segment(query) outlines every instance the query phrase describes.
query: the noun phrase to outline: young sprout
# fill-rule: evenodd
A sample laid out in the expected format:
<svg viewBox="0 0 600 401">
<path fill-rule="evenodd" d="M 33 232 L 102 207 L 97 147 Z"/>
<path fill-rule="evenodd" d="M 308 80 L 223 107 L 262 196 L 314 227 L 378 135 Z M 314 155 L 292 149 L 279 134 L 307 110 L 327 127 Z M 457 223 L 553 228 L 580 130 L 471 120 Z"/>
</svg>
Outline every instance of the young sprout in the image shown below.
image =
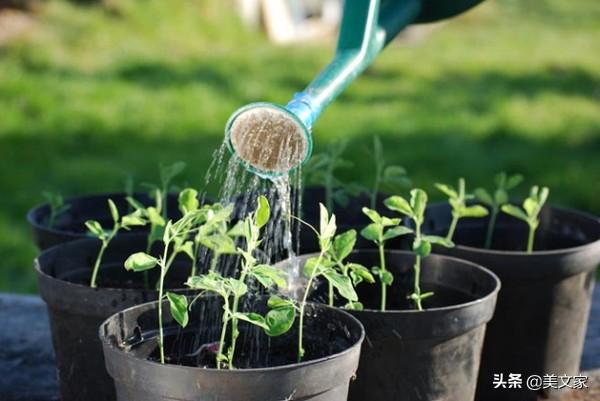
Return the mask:
<svg viewBox="0 0 600 401">
<path fill-rule="evenodd" d="M 303 297 L 297 309 L 299 315 L 298 348 L 298 362 L 302 359 L 305 354 L 305 350 L 303 346 L 304 318 L 306 305 L 308 300 L 308 296 L 316 279 L 323 276 L 341 295 L 351 303 L 358 303 L 358 297 L 353 286 L 352 280 L 348 276 L 341 273 L 336 270 L 335 265 L 328 257 L 331 247 L 333 246 L 335 233 L 337 228 L 335 215 L 330 216 L 327 210 L 323 204 L 319 204 L 320 210 L 320 223 L 318 232 L 314 227 L 308 225 L 318 236 L 320 251 L 318 257 L 313 257 L 307 260 L 304 266 L 304 274 L 308 279 Z"/>
<path fill-rule="evenodd" d="M 184 295 L 167 292 L 165 295 L 164 288 L 165 277 L 178 254 L 185 254 L 193 260 L 194 256 L 193 251 L 193 242 L 188 239 L 192 230 L 202 215 L 202 210 L 192 208 L 185 211 L 181 218 L 174 222 L 170 220 L 166 223 L 162 240 L 164 247 L 162 255 L 157 258 L 144 252 L 140 252 L 130 255 L 125 262 L 124 266 L 127 270 L 139 272 L 140 271 L 147 271 L 157 266 L 160 266 L 160 274 L 158 284 L 158 307 L 159 337 L 158 342 L 160 354 L 160 362 L 164 364 L 164 341 L 162 307 L 162 302 L 166 297 L 169 302 L 172 316 L 182 327 L 186 326 L 189 320 L 187 310 L 188 304 L 187 299 Z"/>
<path fill-rule="evenodd" d="M 142 226 L 146 224 L 146 222 L 139 212 L 134 212 L 120 218 L 118 210 L 113 201 L 109 198 L 108 203 L 113 221 L 113 228 L 109 231 L 105 231 L 97 220 L 89 220 L 85 222 L 90 234 L 101 241 L 101 246 L 96 258 L 90 281 L 90 287 L 96 288 L 97 284 L 97 277 L 104 253 L 112 240 L 117 234 L 120 229 L 128 229 L 134 226 Z"/>
<path fill-rule="evenodd" d="M 546 187 L 539 188 L 538 186 L 532 186 L 529 197 L 523 202 L 522 209 L 516 206 L 509 204 L 502 205 L 502 211 L 510 215 L 527 223 L 529 228 L 527 250 L 528 254 L 533 252 L 535 237 L 535 233 L 539 225 L 539 215 L 549 195 L 549 189 Z"/>
<path fill-rule="evenodd" d="M 191 288 L 213 293 L 219 295 L 223 300 L 223 310 L 222 325 L 217 358 L 217 368 L 220 369 L 222 364 L 232 370 L 237 340 L 239 333 L 238 324 L 240 320 L 263 328 L 266 334 L 270 336 L 277 336 L 285 333 L 291 328 L 295 319 L 296 309 L 292 302 L 272 296 L 268 303 L 269 311 L 265 316 L 253 312 L 243 313 L 239 311 L 239 303 L 241 298 L 248 293 L 247 279 L 252 278 L 266 288 L 276 286 L 281 289 L 287 288 L 286 273 L 272 266 L 258 263 L 254 255 L 260 243 L 260 231 L 268 222 L 270 215 L 270 208 L 266 198 L 262 195 L 258 200 L 257 209 L 246 218 L 227 232 L 228 237 L 239 236 L 245 238 L 245 248 L 238 248 L 237 252 L 242 256 L 242 262 L 239 277 L 224 277 L 219 273 L 212 269 L 204 275 L 190 277 L 186 284 Z M 213 243 L 215 252 L 222 254 L 230 251 L 230 245 L 218 241 Z M 224 354 L 225 340 L 229 326 L 231 331 L 229 349 Z"/>
<path fill-rule="evenodd" d="M 43 192 L 42 194 L 45 199 L 48 203 L 50 207 L 50 215 L 45 223 L 48 228 L 53 228 L 56 222 L 56 220 L 59 216 L 67 211 L 70 207 L 70 205 L 64 203 L 64 200 L 61 194 L 50 192 Z"/>
<path fill-rule="evenodd" d="M 523 180 L 523 176 L 519 174 L 508 176 L 506 173 L 502 172 L 495 176 L 494 181 L 496 186 L 493 195 L 483 188 L 478 188 L 473 192 L 476 198 L 490 209 L 490 217 L 487 229 L 485 244 L 485 248 L 488 249 L 492 246 L 493 234 L 498 214 L 503 205 L 507 204 L 509 200 L 508 191 L 519 185 Z"/>
<path fill-rule="evenodd" d="M 322 185 L 325 189 L 325 205 L 328 210 L 333 210 L 334 202 L 343 206 L 347 205 L 349 200 L 348 194 L 354 195 L 360 193 L 359 189 L 349 185 L 344 184 L 341 180 L 336 177 L 336 170 L 353 167 L 353 163 L 341 157 L 348 145 L 348 141 L 344 139 L 330 144 L 326 152 L 314 155 L 303 169 L 306 181 L 310 184 L 317 184 Z"/>
<path fill-rule="evenodd" d="M 396 237 L 412 233 L 414 231 L 409 228 L 401 225 L 401 218 L 389 218 L 385 216 L 381 216 L 377 211 L 364 207 L 362 210 L 364 214 L 368 216 L 372 222 L 361 231 L 361 235 L 368 240 L 372 241 L 377 245 L 379 253 L 379 266 L 373 267 L 371 271 L 378 277 L 381 283 L 381 303 L 380 310 L 385 312 L 387 303 L 387 286 L 392 285 L 394 278 L 392 274 L 386 269 L 385 252 L 385 242 Z M 392 210 L 395 210 L 387 204 L 390 198 L 386 199 L 386 206 Z"/>
<path fill-rule="evenodd" d="M 370 192 L 370 209 L 376 209 L 377 194 L 383 186 L 398 188 L 396 187 L 400 186 L 404 187 L 410 185 L 411 181 L 407 176 L 406 171 L 402 166 L 392 165 L 387 165 L 384 157 L 383 146 L 379 137 L 375 135 L 374 140 L 373 153 L 375 165 L 375 177 L 373 186 Z"/>
<path fill-rule="evenodd" d="M 430 235 L 424 235 L 421 228 L 424 221 L 424 214 L 426 209 L 428 198 L 426 192 L 421 189 L 413 189 L 411 192 L 410 202 L 400 196 L 393 196 L 385 200 L 385 205 L 390 209 L 409 217 L 412 221 L 414 225 L 414 239 L 412 249 L 415 254 L 414 273 L 414 291 L 408 298 L 414 301 L 418 310 L 423 310 L 422 301 L 435 294 L 432 292 L 422 293 L 420 285 L 421 263 L 422 258 L 427 257 L 431 252 L 432 244 L 436 244 L 451 248 L 453 245 L 452 241 L 442 237 Z"/>
<path fill-rule="evenodd" d="M 464 178 L 460 177 L 458 183 L 458 188 L 456 189 L 449 185 L 439 183 L 435 183 L 435 187 L 448 196 L 452 211 L 452 221 L 446 237 L 447 240 L 452 241 L 459 219 L 466 217 L 483 217 L 488 215 L 487 209 L 479 205 L 468 206 L 467 201 L 474 198 L 474 195 L 468 194 L 466 192 L 466 187 Z"/>
</svg>

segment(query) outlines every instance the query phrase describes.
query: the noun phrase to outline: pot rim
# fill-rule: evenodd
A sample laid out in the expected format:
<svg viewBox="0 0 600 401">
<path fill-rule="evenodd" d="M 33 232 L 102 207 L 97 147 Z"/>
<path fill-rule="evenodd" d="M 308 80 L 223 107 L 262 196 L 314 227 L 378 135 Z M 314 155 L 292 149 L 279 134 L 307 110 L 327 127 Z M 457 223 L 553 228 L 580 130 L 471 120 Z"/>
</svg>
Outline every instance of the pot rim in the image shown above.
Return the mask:
<svg viewBox="0 0 600 401">
<path fill-rule="evenodd" d="M 428 308 L 421 311 L 417 310 L 388 310 L 382 311 L 378 309 L 367 309 L 352 311 L 359 313 L 364 312 L 382 314 L 420 314 L 428 312 L 432 313 L 437 312 L 446 312 L 454 310 L 462 309 L 487 302 L 491 299 L 496 298 L 501 288 L 501 281 L 495 273 L 479 264 L 455 257 L 431 253 L 428 257 L 439 258 L 457 262 L 474 267 L 482 271 L 494 280 L 495 285 L 493 290 L 484 296 L 471 301 L 448 306 Z M 390 249 L 385 251 L 385 253 L 400 254 L 409 256 L 414 256 L 414 252 Z M 356 249 L 351 253 L 378 253 L 377 249 Z M 307 258 L 316 256 L 320 253 L 311 253 L 297 256 L 297 258 Z M 345 309 L 337 307 L 335 309 L 345 310 Z M 288 259 L 278 263 L 285 263 Z M 421 262 L 425 263 L 427 257 Z"/>
<path fill-rule="evenodd" d="M 488 249 L 469 246 L 456 244 L 454 248 L 478 254 L 488 254 L 502 257 L 511 256 L 515 257 L 532 256 L 554 256 L 566 253 L 577 252 L 589 248 L 600 245 L 600 236 L 595 240 L 584 244 L 571 247 L 548 250 L 534 250 L 531 254 L 524 250 L 519 251 L 511 250 Z M 580 211 L 576 209 L 556 207 L 551 205 L 547 207 L 558 212 L 576 215 L 595 223 L 600 226 L 600 218 L 590 213 Z M 444 202 L 429 205 L 438 207 L 448 205 Z"/>
<path fill-rule="evenodd" d="M 307 304 L 321 308 L 333 310 L 336 313 L 341 313 L 355 323 L 360 330 L 360 335 L 357 341 L 347 348 L 340 352 L 320 358 L 295 363 L 263 368 L 227 369 L 206 368 L 197 366 L 186 366 L 166 363 L 164 364 L 144 358 L 135 357 L 131 352 L 127 352 L 113 345 L 103 333 L 103 330 L 110 320 L 121 314 L 143 307 L 152 310 L 156 310 L 155 306 L 159 301 L 150 302 L 130 307 L 119 312 L 111 316 L 102 323 L 99 327 L 98 334 L 102 345 L 112 351 L 124 355 L 127 359 L 138 361 L 149 366 L 188 371 L 192 369 L 203 373 L 215 375 L 228 374 L 242 375 L 247 374 L 267 373 L 280 370 L 287 370 L 301 368 L 319 364 L 343 357 L 355 351 L 357 347 L 360 348 L 366 336 L 365 329 L 363 325 L 358 319 L 347 312 L 338 308 L 333 308 L 326 305 L 312 302 L 308 302 Z M 162 301 L 163 303 L 169 301 Z"/>
<path fill-rule="evenodd" d="M 137 292 L 142 291 L 139 289 L 116 287 L 99 287 L 93 288 L 88 285 L 73 282 L 55 277 L 42 269 L 42 265 L 40 262 L 40 258 L 47 257 L 48 254 L 58 252 L 58 249 L 64 247 L 75 247 L 81 243 L 89 243 L 99 241 L 97 238 L 81 238 L 75 240 L 55 245 L 42 251 L 34 260 L 34 269 L 41 278 L 51 282 L 59 282 L 64 285 L 83 290 L 87 289 L 91 292 L 96 293 L 100 292 L 109 293 L 116 292 L 120 293 L 125 292 Z M 115 237 L 112 241 L 124 241 L 133 237 L 138 238 L 146 238 L 147 234 L 137 233 L 123 233 Z M 115 265 L 117 262 L 111 263 L 102 263 L 99 268 Z M 189 290 L 189 288 L 183 287 L 168 289 L 172 291 L 185 290 Z M 150 288 L 143 291 L 158 292 L 154 288 Z M 86 268 L 88 266 L 82 266 L 82 268 Z"/>
</svg>

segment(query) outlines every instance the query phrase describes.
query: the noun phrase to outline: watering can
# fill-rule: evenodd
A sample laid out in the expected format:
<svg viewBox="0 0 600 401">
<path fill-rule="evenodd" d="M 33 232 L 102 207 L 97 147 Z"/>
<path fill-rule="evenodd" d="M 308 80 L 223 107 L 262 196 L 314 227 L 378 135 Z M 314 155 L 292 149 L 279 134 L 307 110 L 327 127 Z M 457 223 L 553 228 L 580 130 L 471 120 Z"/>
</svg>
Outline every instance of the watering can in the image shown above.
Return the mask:
<svg viewBox="0 0 600 401">
<path fill-rule="evenodd" d="M 239 109 L 230 117 L 225 130 L 226 143 L 230 150 L 248 170 L 266 178 L 287 174 L 298 167 L 310 157 L 312 150 L 311 127 L 325 108 L 363 71 L 367 68 L 390 41 L 404 28 L 410 24 L 436 21 L 456 15 L 478 4 L 483 0 L 346 0 L 342 18 L 335 57 L 302 92 L 297 93 L 286 106 L 265 102 L 251 103 Z"/>
</svg>

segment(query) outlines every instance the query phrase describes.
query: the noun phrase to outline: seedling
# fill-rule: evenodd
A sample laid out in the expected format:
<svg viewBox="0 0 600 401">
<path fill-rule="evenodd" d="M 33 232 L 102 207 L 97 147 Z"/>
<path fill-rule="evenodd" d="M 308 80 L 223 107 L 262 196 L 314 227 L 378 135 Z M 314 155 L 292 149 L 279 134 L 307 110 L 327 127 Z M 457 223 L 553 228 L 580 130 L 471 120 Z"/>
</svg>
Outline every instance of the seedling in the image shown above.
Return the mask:
<svg viewBox="0 0 600 401">
<path fill-rule="evenodd" d="M 435 187 L 448 196 L 452 211 L 452 221 L 446 237 L 447 241 L 452 241 L 459 219 L 466 217 L 483 217 L 489 215 L 487 210 L 484 206 L 476 205 L 468 206 L 467 201 L 474 198 L 474 195 L 468 194 L 466 192 L 466 187 L 464 178 L 460 177 L 458 183 L 458 188 L 456 189 L 449 185 L 437 183 L 436 182 Z"/>
<path fill-rule="evenodd" d="M 333 210 L 334 202 L 343 206 L 347 205 L 349 200 L 349 195 L 356 195 L 361 191 L 358 187 L 343 183 L 336 175 L 337 169 L 351 168 L 353 163 L 341 157 L 348 145 L 348 140 L 341 140 L 330 144 L 327 149 L 326 152 L 314 155 L 304 169 L 305 180 L 310 184 L 315 184 L 322 185 L 325 190 L 325 204 L 328 210 Z"/>
<path fill-rule="evenodd" d="M 362 211 L 372 222 L 361 231 L 361 235 L 368 240 L 372 241 L 377 245 L 379 253 L 379 266 L 376 266 L 371 269 L 374 275 L 378 276 L 381 283 L 381 303 L 380 310 L 385 312 L 387 303 L 387 287 L 393 284 L 394 276 L 386 269 L 385 252 L 385 242 L 396 237 L 412 233 L 412 229 L 400 225 L 402 219 L 382 216 L 375 210 L 364 207 Z M 390 208 L 387 203 L 386 206 Z"/>
<path fill-rule="evenodd" d="M 485 205 L 490 208 L 490 217 L 487 229 L 485 244 L 485 248 L 489 249 L 492 243 L 494 230 L 498 214 L 503 205 L 507 204 L 509 200 L 508 191 L 519 185 L 523 180 L 523 176 L 519 174 L 508 176 L 506 173 L 502 172 L 495 176 L 494 180 L 496 187 L 494 191 L 493 196 L 483 188 L 477 188 L 474 192 L 476 198 Z"/>
<path fill-rule="evenodd" d="M 61 194 L 50 192 L 43 192 L 42 194 L 48 203 L 50 207 L 50 215 L 46 221 L 46 225 L 48 228 L 52 228 L 55 226 L 56 220 L 59 216 L 67 211 L 70 207 L 70 205 L 64 203 L 64 200 Z"/>
<path fill-rule="evenodd" d="M 85 222 L 90 234 L 101 241 L 101 246 L 96 258 L 90 281 L 90 287 L 96 288 L 97 284 L 96 282 L 98 273 L 105 251 L 112 240 L 117 234 L 120 229 L 125 229 L 127 230 L 134 226 L 142 226 L 146 224 L 146 222 L 141 214 L 136 211 L 120 218 L 119 212 L 113 201 L 109 198 L 108 203 L 113 221 L 113 228 L 109 231 L 105 231 L 99 222 L 95 220 L 89 220 Z"/>
<path fill-rule="evenodd" d="M 164 342 L 162 306 L 165 297 L 169 302 L 172 316 L 182 327 L 186 326 L 189 319 L 187 311 L 188 303 L 187 298 L 183 295 L 164 291 L 164 280 L 177 255 L 184 254 L 194 260 L 193 241 L 189 240 L 190 234 L 196 225 L 202 218 L 204 211 L 192 206 L 186 209 L 182 217 L 174 223 L 171 219 L 166 223 L 162 239 L 164 247 L 162 255 L 157 258 L 145 252 L 139 252 L 129 256 L 124 265 L 127 270 L 139 272 L 152 269 L 157 266 L 161 267 L 158 285 L 158 307 L 159 337 L 158 342 L 160 354 L 160 362 L 164 364 Z"/>
<path fill-rule="evenodd" d="M 149 188 L 152 195 L 156 197 L 160 197 L 160 202 L 156 200 L 156 208 L 159 209 L 161 216 L 165 221 L 167 218 L 167 198 L 169 191 L 173 189 L 172 184 L 173 180 L 185 170 L 186 165 L 183 161 L 178 161 L 169 165 L 159 164 L 159 171 L 160 185 L 144 183 L 143 185 Z"/>
<path fill-rule="evenodd" d="M 295 319 L 296 310 L 292 302 L 273 296 L 268 302 L 269 312 L 264 316 L 254 312 L 239 312 L 239 300 L 248 293 L 247 279 L 253 278 L 265 288 L 276 286 L 280 288 L 287 288 L 286 276 L 285 272 L 269 265 L 259 264 L 254 255 L 260 243 L 260 231 L 268 222 L 270 215 L 270 208 L 266 198 L 262 195 L 258 200 L 257 209 L 246 218 L 227 232 L 228 237 L 238 236 L 245 239 L 245 248 L 237 248 L 237 252 L 242 258 L 240 273 L 238 278 L 230 277 L 224 277 L 213 269 L 203 275 L 190 277 L 186 284 L 191 288 L 213 293 L 219 295 L 223 300 L 223 310 L 222 325 L 217 358 L 217 368 L 221 369 L 221 365 L 225 365 L 230 369 L 234 368 L 234 360 L 237 341 L 239 334 L 238 324 L 240 320 L 261 327 L 268 336 L 275 336 L 282 335 L 290 329 Z M 212 243 L 216 252 L 222 254 L 230 251 L 230 243 L 216 241 Z M 230 343 L 226 354 L 224 351 L 226 334 L 230 326 Z"/>
<path fill-rule="evenodd" d="M 421 259 L 427 257 L 431 252 L 432 244 L 436 244 L 447 247 L 451 247 L 455 245 L 447 238 L 431 235 L 424 235 L 421 229 L 423 222 L 428 199 L 426 192 L 421 189 L 414 189 L 410 192 L 411 196 L 409 201 L 400 196 L 393 196 L 385 200 L 385 205 L 390 209 L 410 218 L 414 225 L 414 238 L 412 248 L 415 254 L 414 273 L 414 288 L 413 293 L 409 295 L 409 299 L 413 300 L 416 306 L 419 311 L 423 310 L 422 303 L 423 300 L 434 295 L 433 292 L 422 293 L 420 285 Z"/>
<path fill-rule="evenodd" d="M 540 188 L 534 185 L 531 189 L 530 194 L 523 202 L 522 209 L 514 205 L 506 204 L 502 206 L 502 211 L 527 223 L 529 228 L 527 248 L 527 253 L 532 253 L 535 239 L 535 233 L 539 225 L 539 215 L 549 195 L 549 189 L 545 187 Z"/>
<path fill-rule="evenodd" d="M 370 209 L 376 209 L 377 194 L 382 187 L 397 188 L 398 186 L 403 187 L 410 186 L 411 181 L 408 177 L 405 169 L 401 166 L 387 164 L 384 157 L 383 147 L 379 137 L 375 136 L 374 138 L 373 153 L 375 168 L 375 177 L 373 185 L 370 191 Z"/>
<path fill-rule="evenodd" d="M 349 277 L 340 273 L 334 268 L 334 264 L 330 261 L 327 255 L 333 245 L 333 241 L 337 227 L 335 221 L 335 214 L 330 217 L 326 207 L 320 202 L 319 207 L 320 213 L 319 230 L 306 223 L 315 233 L 319 239 L 319 256 L 308 259 L 304 265 L 304 274 L 308 279 L 302 300 L 298 308 L 299 321 L 298 332 L 298 362 L 301 361 L 305 353 L 303 340 L 304 330 L 304 315 L 309 294 L 312 289 L 312 285 L 317 278 L 322 277 L 326 279 L 331 285 L 337 289 L 340 294 L 350 302 L 358 302 L 358 297 Z"/>
</svg>

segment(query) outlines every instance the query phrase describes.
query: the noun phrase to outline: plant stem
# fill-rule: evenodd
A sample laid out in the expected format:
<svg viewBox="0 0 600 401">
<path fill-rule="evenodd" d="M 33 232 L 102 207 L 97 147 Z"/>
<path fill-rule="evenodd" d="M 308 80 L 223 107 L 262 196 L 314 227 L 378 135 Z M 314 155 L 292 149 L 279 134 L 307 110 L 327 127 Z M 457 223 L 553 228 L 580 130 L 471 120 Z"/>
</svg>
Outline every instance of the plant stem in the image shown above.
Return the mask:
<svg viewBox="0 0 600 401">
<path fill-rule="evenodd" d="M 485 247 L 486 249 L 490 249 L 491 248 L 494 229 L 498 213 L 499 210 L 497 206 L 494 206 L 491 211 L 490 219 L 488 224 L 485 243 Z"/>
<path fill-rule="evenodd" d="M 164 365 L 164 339 L 163 324 L 162 307 L 162 303 L 164 287 L 164 279 L 166 275 L 168 268 L 172 262 L 175 253 L 169 258 L 169 262 L 167 262 L 167 258 L 169 245 L 170 241 L 166 241 L 164 244 L 163 256 L 159 264 L 161 268 L 160 276 L 158 286 L 159 295 L 158 296 L 158 309 L 159 331 L 159 338 L 160 362 Z"/>
<path fill-rule="evenodd" d="M 229 305 L 228 296 L 224 298 L 224 312 L 222 320 L 222 326 L 219 347 L 217 355 L 217 369 L 221 369 L 221 362 L 223 354 L 223 350 L 224 346 L 228 323 L 229 323 Z"/>
<path fill-rule="evenodd" d="M 380 269 L 382 276 L 379 276 L 382 278 L 383 273 L 386 272 L 384 246 L 383 238 L 381 237 L 378 243 L 379 254 L 380 262 Z M 387 285 L 383 279 L 381 281 L 381 303 L 380 310 L 385 312 L 387 303 Z"/>
<path fill-rule="evenodd" d="M 303 340 L 304 318 L 304 312 L 308 297 L 313 281 L 315 277 L 324 254 L 322 250 L 318 258 L 314 268 L 308 281 L 306 287 L 300 307 L 299 314 L 298 344 L 298 362 L 300 362 L 303 356 L 305 351 L 303 347 Z"/>
<path fill-rule="evenodd" d="M 333 300 L 334 294 L 333 290 L 333 286 L 329 281 L 328 283 L 328 291 L 329 299 L 328 304 L 329 306 L 333 306 L 334 305 Z"/>
<path fill-rule="evenodd" d="M 417 308 L 420 312 L 421 311 L 423 310 L 421 302 L 420 276 L 420 267 L 421 257 L 417 254 L 416 257 L 414 268 L 415 275 L 414 282 L 414 291 L 416 295 L 416 302 Z"/>
<path fill-rule="evenodd" d="M 99 269 L 104 253 L 108 245 L 108 241 L 104 240 L 103 239 L 101 247 L 97 256 L 93 270 L 90 282 L 90 287 L 92 288 L 96 288 L 97 286 L 96 282 Z"/>
<path fill-rule="evenodd" d="M 535 229 L 533 226 L 529 226 L 529 232 L 528 239 L 527 252 L 532 254 L 533 250 L 535 235 Z"/>
<path fill-rule="evenodd" d="M 228 368 L 233 370 L 233 359 L 235 352 L 237 338 L 239 334 L 238 327 L 238 319 L 232 316 L 231 321 L 232 330 L 231 335 L 231 342 L 230 347 L 228 353 Z M 234 293 L 233 304 L 231 311 L 232 315 L 238 312 L 240 296 Z M 247 268 L 243 268 L 239 280 L 243 283 L 245 283 L 246 277 L 248 272 Z"/>
<path fill-rule="evenodd" d="M 446 237 L 447 240 L 451 241 L 454 235 L 457 225 L 459 218 L 458 214 L 454 213 L 452 213 L 452 219 L 451 224 Z"/>
</svg>

